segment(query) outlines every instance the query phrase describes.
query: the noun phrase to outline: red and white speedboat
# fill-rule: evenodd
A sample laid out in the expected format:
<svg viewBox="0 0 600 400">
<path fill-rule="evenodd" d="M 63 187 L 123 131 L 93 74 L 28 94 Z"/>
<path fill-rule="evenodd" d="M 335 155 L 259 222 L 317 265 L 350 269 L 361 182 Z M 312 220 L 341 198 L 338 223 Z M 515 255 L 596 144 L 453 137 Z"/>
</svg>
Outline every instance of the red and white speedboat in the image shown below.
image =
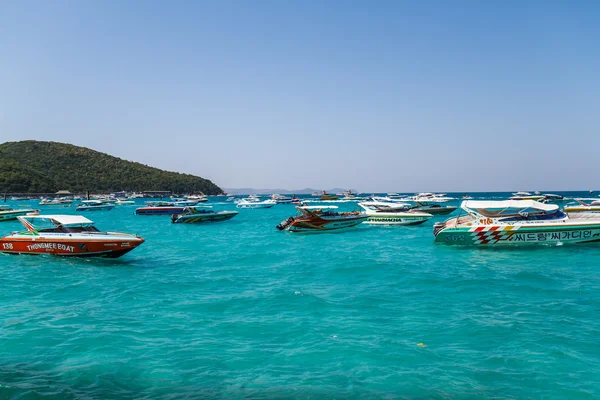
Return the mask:
<svg viewBox="0 0 600 400">
<path fill-rule="evenodd" d="M 300 206 L 295 208 L 300 212 L 300 215 L 286 219 L 281 224 L 277 225 L 277 230 L 286 230 L 290 232 L 319 232 L 340 231 L 349 229 L 355 227 L 369 218 L 368 214 L 357 212 L 338 212 L 333 210 L 338 208 L 335 206 Z"/>
<path fill-rule="evenodd" d="M 120 257 L 143 243 L 145 239 L 133 234 L 113 232 L 100 232 L 94 225 L 93 221 L 81 216 L 63 215 L 28 215 L 16 217 L 28 229 L 24 232 L 14 232 L 0 240 L 0 252 L 12 254 L 47 254 L 61 256 L 71 256 L 90 257 L 95 256 L 111 258 Z"/>
</svg>

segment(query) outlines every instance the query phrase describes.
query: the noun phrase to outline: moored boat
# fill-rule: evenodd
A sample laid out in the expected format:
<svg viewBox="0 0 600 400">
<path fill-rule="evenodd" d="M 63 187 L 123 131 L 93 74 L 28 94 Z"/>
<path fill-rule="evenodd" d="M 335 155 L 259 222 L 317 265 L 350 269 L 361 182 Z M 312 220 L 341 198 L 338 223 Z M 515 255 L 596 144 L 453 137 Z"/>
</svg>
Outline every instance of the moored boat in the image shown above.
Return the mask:
<svg viewBox="0 0 600 400">
<path fill-rule="evenodd" d="M 323 201 L 338 200 L 340 196 L 334 194 L 330 194 L 325 191 L 323 191 L 319 199 L 321 201 Z"/>
<path fill-rule="evenodd" d="M 198 203 L 207 202 L 208 200 L 207 196 L 201 194 L 199 195 L 191 195 L 187 196 L 187 199 L 196 203 Z"/>
<path fill-rule="evenodd" d="M 579 203 L 576 205 L 566 205 L 562 210 L 572 219 L 600 219 L 600 200 L 595 200 L 587 203 L 582 199 L 575 199 Z"/>
<path fill-rule="evenodd" d="M 172 223 L 191 223 L 214 222 L 229 220 L 239 214 L 237 211 L 231 211 L 227 210 L 221 211 L 214 211 L 209 209 L 193 207 L 186 207 L 182 213 L 172 215 Z"/>
<path fill-rule="evenodd" d="M 438 204 L 432 204 L 421 202 L 415 202 L 415 205 L 412 209 L 434 215 L 447 215 L 455 211 L 459 207 L 455 206 L 449 205 L 446 206 Z"/>
<path fill-rule="evenodd" d="M 415 225 L 422 224 L 434 216 L 420 211 L 412 210 L 408 206 L 397 203 L 390 203 L 373 201 L 357 203 L 359 206 L 363 208 L 368 216 L 368 219 L 364 222 L 365 224 L 388 225 Z"/>
<path fill-rule="evenodd" d="M 442 203 L 450 201 L 455 200 L 454 198 L 450 197 L 449 198 L 446 194 L 440 193 L 441 194 L 427 192 L 425 193 L 420 193 L 408 199 L 416 202 L 427 203 Z"/>
<path fill-rule="evenodd" d="M 245 199 L 242 199 L 237 203 L 236 208 L 250 208 L 254 209 L 263 208 L 270 208 L 277 204 L 275 201 L 270 199 L 262 201 L 258 198 L 254 196 L 251 196 Z"/>
<path fill-rule="evenodd" d="M 182 206 L 184 207 L 189 206 L 193 206 L 197 205 L 200 201 L 189 199 L 183 198 L 179 198 L 171 197 L 171 203 L 176 206 Z M 203 200 L 203 202 L 205 201 L 207 200 Z"/>
<path fill-rule="evenodd" d="M 134 200 L 132 200 L 117 198 L 114 202 L 115 205 L 123 206 L 124 205 L 134 205 L 136 204 Z"/>
<path fill-rule="evenodd" d="M 42 199 L 39 204 L 39 206 L 50 206 L 65 207 L 70 207 L 73 201 L 72 199 L 67 199 L 61 198 L 55 199 L 51 199 L 47 198 L 49 199 Z"/>
<path fill-rule="evenodd" d="M 290 217 L 277 226 L 277 230 L 286 230 L 290 232 L 294 232 L 315 233 L 322 232 L 341 231 L 353 228 L 368 219 L 368 214 L 357 212 L 345 212 L 341 213 L 336 211 L 337 206 L 300 206 L 295 208 L 300 212 L 298 216 Z"/>
<path fill-rule="evenodd" d="M 294 198 L 290 197 L 277 194 L 272 194 L 270 198 L 276 202 L 278 204 L 291 204 Z"/>
<path fill-rule="evenodd" d="M 463 201 L 461 208 L 465 214 L 434 225 L 435 242 L 452 245 L 482 245 L 495 246 L 541 244 L 559 245 L 566 243 L 576 243 L 600 241 L 600 219 L 579 219 L 571 218 L 559 209 L 558 205 L 542 203 L 530 200 L 507 200 L 505 201 Z"/>
<path fill-rule="evenodd" d="M 84 200 L 81 204 L 77 206 L 76 211 L 103 211 L 112 210 L 115 206 L 114 204 L 108 201 L 102 200 Z"/>
<path fill-rule="evenodd" d="M 511 200 L 532 200 L 536 201 L 540 200 L 544 198 L 545 197 L 538 192 L 536 194 L 532 194 L 528 192 L 527 192 L 520 191 L 512 194 L 514 195 L 508 199 Z"/>
<path fill-rule="evenodd" d="M 154 201 L 156 202 L 148 202 L 146 207 L 140 207 L 135 210 L 135 215 L 169 215 L 178 214 L 182 213 L 186 206 L 176 205 L 172 202 Z"/>
<path fill-rule="evenodd" d="M 95 256 L 113 258 L 120 257 L 143 243 L 144 239 L 136 235 L 116 232 L 101 232 L 94 226 L 94 222 L 82 216 L 64 215 L 29 215 L 18 217 L 19 221 L 27 228 L 27 232 L 14 232 L 0 240 L 0 251 L 10 254 L 47 254 L 61 256 L 71 256 L 90 257 Z"/>
<path fill-rule="evenodd" d="M 31 214 L 37 214 L 40 210 L 30 209 L 14 209 L 10 207 L 6 206 L 0 206 L 0 222 L 6 221 L 13 220 L 17 219 L 17 217 L 26 215 Z"/>
</svg>

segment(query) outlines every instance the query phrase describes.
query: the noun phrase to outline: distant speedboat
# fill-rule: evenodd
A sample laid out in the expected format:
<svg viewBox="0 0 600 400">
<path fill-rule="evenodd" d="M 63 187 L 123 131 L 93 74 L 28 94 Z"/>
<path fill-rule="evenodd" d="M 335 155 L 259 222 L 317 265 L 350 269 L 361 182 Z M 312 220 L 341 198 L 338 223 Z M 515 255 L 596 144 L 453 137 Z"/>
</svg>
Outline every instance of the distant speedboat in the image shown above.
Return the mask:
<svg viewBox="0 0 600 400">
<path fill-rule="evenodd" d="M 434 204 L 415 202 L 417 204 L 411 208 L 414 210 L 419 211 L 434 215 L 446 215 L 451 213 L 455 211 L 458 207 L 449 205 L 447 206 L 438 204 Z"/>
<path fill-rule="evenodd" d="M 11 254 L 44 254 L 60 256 L 85 257 L 95 256 L 113 258 L 120 257 L 143 243 L 145 239 L 133 234 L 113 232 L 99 232 L 92 221 L 82 216 L 64 215 L 44 215 L 30 216 L 18 216 L 21 223 L 27 228 L 27 232 L 14 232 L 0 240 L 0 251 Z"/>
<path fill-rule="evenodd" d="M 390 225 L 415 225 L 422 224 L 434 216 L 432 214 L 426 213 L 420 211 L 412 210 L 405 205 L 402 205 L 398 203 L 390 203 L 373 201 L 357 203 L 358 205 L 364 209 L 369 218 L 363 223 L 367 224 Z"/>
<path fill-rule="evenodd" d="M 73 201 L 74 200 L 68 199 L 42 199 L 39 204 L 39 206 L 53 206 L 66 207 L 70 207 Z"/>
<path fill-rule="evenodd" d="M 195 207 L 186 207 L 182 213 L 172 215 L 172 223 L 192 223 L 215 222 L 228 220 L 238 215 L 238 211 L 220 211 L 216 212 L 205 208 L 200 209 Z"/>
<path fill-rule="evenodd" d="M 563 209 L 571 219 L 596 219 L 600 220 L 600 200 L 595 200 L 587 203 L 582 199 L 574 199 L 579 203 L 576 205 L 566 205 Z"/>
<path fill-rule="evenodd" d="M 155 201 L 157 202 L 148 202 L 146 207 L 140 207 L 135 210 L 135 215 L 167 215 L 178 214 L 182 213 L 186 206 L 176 205 L 172 202 Z"/>
<path fill-rule="evenodd" d="M 187 196 L 187 198 L 188 200 L 193 201 L 197 203 L 207 202 L 208 200 L 208 198 L 204 195 L 191 195 Z"/>
<path fill-rule="evenodd" d="M 513 192 L 513 196 L 508 199 L 511 200 L 535 200 L 533 201 L 541 200 L 544 196 L 540 194 L 532 194 L 528 192 L 518 191 L 520 192 L 514 193 Z"/>
<path fill-rule="evenodd" d="M 291 204 L 293 199 L 290 197 L 285 196 L 277 194 L 272 194 L 271 196 L 271 200 L 273 200 L 278 204 Z"/>
<path fill-rule="evenodd" d="M 600 219 L 591 220 L 571 218 L 559 209 L 557 205 L 547 204 L 529 200 L 507 200 L 505 201 L 464 201 L 460 207 L 465 213 L 442 223 L 435 224 L 434 228 L 435 242 L 453 245 L 492 245 L 497 246 L 535 244 L 547 244 L 556 245 L 567 243 L 600 242 Z"/>
<path fill-rule="evenodd" d="M 339 197 L 338 195 L 330 194 L 325 191 L 322 191 L 319 200 L 324 201 L 331 200 L 335 200 L 339 199 Z"/>
<path fill-rule="evenodd" d="M 265 208 L 270 208 L 277 204 L 276 201 L 270 199 L 262 201 L 255 196 L 249 196 L 248 198 L 242 199 L 237 203 L 236 208 L 250 208 L 254 209 Z"/>
<path fill-rule="evenodd" d="M 111 210 L 116 206 L 112 203 L 107 201 L 99 200 L 84 200 L 81 204 L 77 206 L 76 211 L 96 211 Z"/>
<path fill-rule="evenodd" d="M 30 209 L 14 209 L 10 207 L 6 206 L 0 206 L 0 222 L 6 221 L 13 220 L 17 219 L 17 217 L 26 215 L 31 214 L 37 214 L 40 210 Z"/>
<path fill-rule="evenodd" d="M 114 201 L 115 206 L 116 205 L 134 205 L 136 204 L 134 200 L 120 199 L 118 199 Z"/>
<path fill-rule="evenodd" d="M 456 199 L 449 197 L 445 194 L 441 193 L 420 193 L 414 196 L 413 196 L 412 200 L 417 202 L 424 203 L 441 203 L 451 201 Z"/>
<path fill-rule="evenodd" d="M 300 206 L 295 208 L 299 211 L 300 215 L 286 219 L 281 224 L 277 225 L 277 230 L 286 230 L 290 232 L 297 232 L 312 233 L 338 231 L 346 230 L 355 227 L 369 218 L 365 213 L 355 212 L 349 212 L 341 213 L 334 211 L 338 207 L 334 206 Z"/>
<path fill-rule="evenodd" d="M 186 206 L 192 206 L 196 205 L 200 202 L 199 201 L 190 199 L 183 198 L 179 198 L 171 197 L 171 198 L 170 202 L 177 206 L 181 206 L 185 207 Z"/>
<path fill-rule="evenodd" d="M 405 201 L 410 201 L 398 195 L 393 197 L 389 196 L 373 196 L 368 199 L 370 201 L 375 201 L 387 203 L 395 203 L 404 205 L 408 205 Z"/>
</svg>

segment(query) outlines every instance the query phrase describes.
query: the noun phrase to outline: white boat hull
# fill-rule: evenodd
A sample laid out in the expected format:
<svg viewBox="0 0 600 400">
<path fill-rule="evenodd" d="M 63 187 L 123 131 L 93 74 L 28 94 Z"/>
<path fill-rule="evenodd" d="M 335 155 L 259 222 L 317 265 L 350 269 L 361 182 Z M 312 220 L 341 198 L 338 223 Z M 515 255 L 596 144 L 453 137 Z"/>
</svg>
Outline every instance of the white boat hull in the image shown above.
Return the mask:
<svg viewBox="0 0 600 400">
<path fill-rule="evenodd" d="M 266 204 L 261 203 L 251 204 L 242 204 L 238 203 L 236 207 L 239 208 L 257 209 L 262 208 L 270 208 L 274 206 L 275 204 L 276 203 L 270 204 L 272 203 Z"/>
<path fill-rule="evenodd" d="M 376 214 L 369 214 L 369 218 L 364 222 L 365 224 L 376 225 L 418 225 L 423 223 L 427 221 L 433 217 L 428 214 L 418 215 L 420 214 L 402 213 L 378 213 Z"/>
</svg>

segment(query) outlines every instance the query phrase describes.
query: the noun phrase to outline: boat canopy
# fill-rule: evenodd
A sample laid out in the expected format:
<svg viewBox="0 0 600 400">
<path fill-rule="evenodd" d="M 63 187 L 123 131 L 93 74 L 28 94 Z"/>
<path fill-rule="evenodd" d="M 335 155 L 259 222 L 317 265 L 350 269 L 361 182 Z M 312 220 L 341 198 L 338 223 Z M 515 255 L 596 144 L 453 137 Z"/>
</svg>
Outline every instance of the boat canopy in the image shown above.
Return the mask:
<svg viewBox="0 0 600 400">
<path fill-rule="evenodd" d="M 536 213 L 554 213 L 559 209 L 558 205 L 542 203 L 532 200 L 515 200 L 493 201 L 487 201 L 467 200 L 462 203 L 461 208 L 467 211 L 471 211 L 476 210 L 476 212 L 487 217 L 495 217 L 521 214 Z"/>
<path fill-rule="evenodd" d="M 38 215 L 32 216 L 28 215 L 28 216 L 17 217 L 22 221 L 24 220 L 35 226 L 37 223 L 44 224 L 44 222 L 52 221 L 55 224 L 66 226 L 81 225 L 93 225 L 94 222 L 82 216 L 70 215 Z"/>
<path fill-rule="evenodd" d="M 410 207 L 410 204 L 401 202 L 389 202 L 377 200 L 370 200 L 372 201 L 368 201 L 357 203 L 360 205 L 378 207 L 376 206 L 384 207 L 399 208 L 403 208 Z"/>
<path fill-rule="evenodd" d="M 336 209 L 339 207 L 330 205 L 328 206 L 299 206 L 296 208 L 300 209 L 311 210 L 330 209 Z"/>
<path fill-rule="evenodd" d="M 493 201 L 487 201 L 469 200 L 462 203 L 462 208 L 479 209 L 496 209 L 515 208 L 522 209 L 531 208 L 543 211 L 553 211 L 559 209 L 558 205 L 542 203 L 531 200 L 515 200 Z"/>
</svg>

